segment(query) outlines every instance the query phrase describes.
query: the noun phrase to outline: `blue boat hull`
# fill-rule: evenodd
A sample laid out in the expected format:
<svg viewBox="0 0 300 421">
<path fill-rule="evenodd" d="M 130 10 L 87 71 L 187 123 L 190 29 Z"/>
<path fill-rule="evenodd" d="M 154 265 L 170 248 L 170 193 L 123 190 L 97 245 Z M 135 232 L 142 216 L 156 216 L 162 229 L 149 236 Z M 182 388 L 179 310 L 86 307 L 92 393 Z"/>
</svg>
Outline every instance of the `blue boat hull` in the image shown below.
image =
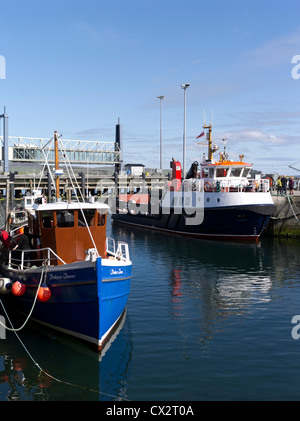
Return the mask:
<svg viewBox="0 0 300 421">
<path fill-rule="evenodd" d="M 45 269 L 45 282 L 52 292 L 49 300 L 45 302 L 36 301 L 32 314 L 33 319 L 50 327 L 74 336 L 97 346 L 100 352 L 118 325 L 119 320 L 124 312 L 130 291 L 130 281 L 132 274 L 131 263 L 107 265 L 101 258 L 97 258 L 95 262 L 79 262 Z M 11 294 L 2 297 L 9 300 L 17 309 L 25 315 L 29 314 L 32 308 L 37 290 L 42 274 L 42 269 L 28 269 L 24 271 L 20 271 L 6 268 L 1 271 L 1 276 L 9 278 L 13 282 L 21 280 L 26 286 L 26 291 L 24 295 L 18 297 Z"/>
</svg>

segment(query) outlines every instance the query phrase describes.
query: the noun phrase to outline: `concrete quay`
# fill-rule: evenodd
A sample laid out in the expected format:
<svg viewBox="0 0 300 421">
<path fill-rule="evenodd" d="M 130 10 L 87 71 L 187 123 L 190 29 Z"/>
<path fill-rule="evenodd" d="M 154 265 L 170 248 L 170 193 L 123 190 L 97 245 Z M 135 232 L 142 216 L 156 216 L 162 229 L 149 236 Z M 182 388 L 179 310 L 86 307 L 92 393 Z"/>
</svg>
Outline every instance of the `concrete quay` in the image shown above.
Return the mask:
<svg viewBox="0 0 300 421">
<path fill-rule="evenodd" d="M 294 195 L 287 194 L 283 195 L 276 195 L 275 192 L 272 196 L 273 201 L 275 205 L 275 210 L 266 229 L 265 230 L 263 235 L 267 235 L 279 238 L 300 238 L 300 191 L 295 191 Z"/>
</svg>

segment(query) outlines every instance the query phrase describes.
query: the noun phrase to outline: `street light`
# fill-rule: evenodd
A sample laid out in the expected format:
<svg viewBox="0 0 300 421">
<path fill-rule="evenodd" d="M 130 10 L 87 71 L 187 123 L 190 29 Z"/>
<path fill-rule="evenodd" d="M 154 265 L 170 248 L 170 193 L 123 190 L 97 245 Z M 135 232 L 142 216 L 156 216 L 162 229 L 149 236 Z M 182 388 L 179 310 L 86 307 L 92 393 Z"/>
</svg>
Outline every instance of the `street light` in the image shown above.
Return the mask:
<svg viewBox="0 0 300 421">
<path fill-rule="evenodd" d="M 162 100 L 165 100 L 165 97 L 163 96 L 157 96 L 158 99 L 160 99 L 160 168 L 162 171 Z"/>
<path fill-rule="evenodd" d="M 183 141 L 183 180 L 185 177 L 185 170 L 186 152 L 186 89 L 191 85 L 189 84 L 191 83 L 181 84 L 181 88 L 184 89 L 184 122 Z"/>
</svg>

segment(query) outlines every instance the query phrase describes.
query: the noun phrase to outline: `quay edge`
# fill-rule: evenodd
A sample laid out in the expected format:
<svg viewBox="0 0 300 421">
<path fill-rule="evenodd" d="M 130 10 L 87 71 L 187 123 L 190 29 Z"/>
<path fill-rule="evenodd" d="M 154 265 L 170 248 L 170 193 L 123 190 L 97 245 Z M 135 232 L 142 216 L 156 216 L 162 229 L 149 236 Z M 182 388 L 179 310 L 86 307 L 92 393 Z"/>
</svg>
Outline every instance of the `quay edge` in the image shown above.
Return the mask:
<svg viewBox="0 0 300 421">
<path fill-rule="evenodd" d="M 275 210 L 263 234 L 265 236 L 271 236 L 277 238 L 289 238 L 300 239 L 300 192 L 296 190 L 294 195 L 279 195 L 273 194 L 272 197 L 275 206 Z"/>
</svg>

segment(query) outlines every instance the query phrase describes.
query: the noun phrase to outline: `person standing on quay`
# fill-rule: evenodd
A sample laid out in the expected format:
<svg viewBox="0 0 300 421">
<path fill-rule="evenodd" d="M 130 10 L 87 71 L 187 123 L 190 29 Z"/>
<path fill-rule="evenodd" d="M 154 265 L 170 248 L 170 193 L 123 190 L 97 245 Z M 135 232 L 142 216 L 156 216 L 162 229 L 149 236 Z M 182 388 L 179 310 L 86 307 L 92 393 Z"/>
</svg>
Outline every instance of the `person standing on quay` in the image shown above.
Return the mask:
<svg viewBox="0 0 300 421">
<path fill-rule="evenodd" d="M 290 195 L 294 195 L 294 178 L 292 177 L 290 177 L 288 181 L 289 188 L 290 192 Z"/>
<path fill-rule="evenodd" d="M 278 177 L 277 184 L 277 195 L 281 194 L 282 190 L 282 186 L 281 177 Z"/>
<path fill-rule="evenodd" d="M 282 186 L 282 193 L 285 194 L 287 193 L 287 180 L 286 176 L 284 176 L 281 178 Z"/>
</svg>

